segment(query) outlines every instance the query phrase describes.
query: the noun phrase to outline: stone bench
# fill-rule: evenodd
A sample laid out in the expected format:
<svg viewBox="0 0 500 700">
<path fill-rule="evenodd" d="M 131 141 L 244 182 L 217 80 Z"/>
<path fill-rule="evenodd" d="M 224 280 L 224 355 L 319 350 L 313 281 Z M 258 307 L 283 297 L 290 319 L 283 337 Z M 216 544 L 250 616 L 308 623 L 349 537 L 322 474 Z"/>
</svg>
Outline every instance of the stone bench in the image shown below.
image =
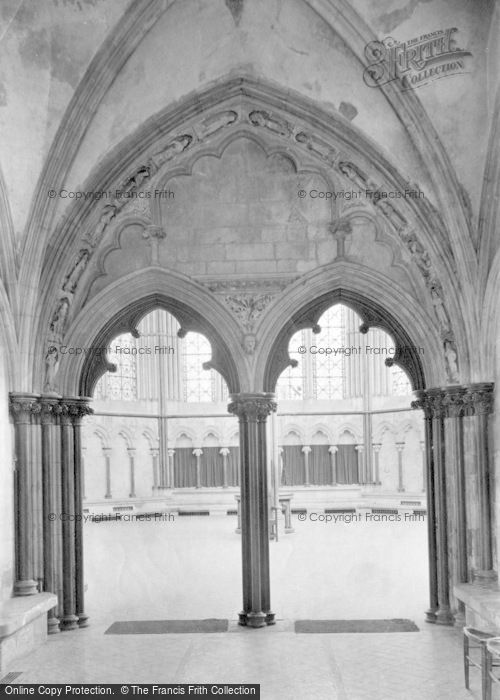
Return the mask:
<svg viewBox="0 0 500 700">
<path fill-rule="evenodd" d="M 57 596 L 51 593 L 40 593 L 35 595 L 14 597 L 3 602 L 0 608 L 0 677 L 11 667 L 15 660 L 31 651 L 42 644 L 47 639 L 47 612 L 57 604 Z"/>
</svg>

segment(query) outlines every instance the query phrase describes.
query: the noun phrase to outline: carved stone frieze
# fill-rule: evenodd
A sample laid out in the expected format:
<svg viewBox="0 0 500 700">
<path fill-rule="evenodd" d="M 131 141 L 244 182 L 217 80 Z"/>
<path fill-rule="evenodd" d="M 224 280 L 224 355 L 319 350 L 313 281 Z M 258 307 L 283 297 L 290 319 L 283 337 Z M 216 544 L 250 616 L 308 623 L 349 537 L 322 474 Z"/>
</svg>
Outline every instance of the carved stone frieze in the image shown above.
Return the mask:
<svg viewBox="0 0 500 700">
<path fill-rule="evenodd" d="M 204 139 L 214 135 L 221 131 L 223 129 L 234 124 L 238 120 L 239 114 L 234 110 L 224 110 L 208 117 L 203 120 L 200 124 L 195 127 L 195 131 L 200 139 Z"/>
<path fill-rule="evenodd" d="M 91 254 L 90 250 L 87 248 L 81 248 L 71 269 L 66 276 L 63 283 L 62 290 L 68 293 L 74 293 L 80 279 L 88 264 Z"/>
<path fill-rule="evenodd" d="M 279 293 L 292 283 L 298 279 L 298 276 L 273 278 L 261 280 L 251 279 L 238 279 L 234 280 L 228 279 L 214 279 L 206 280 L 202 283 L 211 291 L 216 294 L 225 294 L 233 292 L 237 294 L 244 293 L 254 294 L 261 293 L 269 293 L 267 294 Z"/>
<path fill-rule="evenodd" d="M 250 122 L 253 126 L 265 128 L 277 135 L 288 137 L 292 134 L 292 126 L 283 118 L 279 115 L 263 110 L 254 110 L 249 113 L 248 117 Z"/>
<path fill-rule="evenodd" d="M 156 172 L 160 168 L 166 163 L 185 151 L 190 147 L 193 142 L 193 136 L 190 134 L 184 134 L 174 138 L 161 150 L 151 156 L 149 162 L 149 166 L 152 172 Z"/>
<path fill-rule="evenodd" d="M 331 145 L 313 133 L 306 132 L 301 130 L 295 136 L 295 141 L 300 144 L 315 155 L 320 158 L 332 167 L 339 152 L 331 146 Z"/>
</svg>

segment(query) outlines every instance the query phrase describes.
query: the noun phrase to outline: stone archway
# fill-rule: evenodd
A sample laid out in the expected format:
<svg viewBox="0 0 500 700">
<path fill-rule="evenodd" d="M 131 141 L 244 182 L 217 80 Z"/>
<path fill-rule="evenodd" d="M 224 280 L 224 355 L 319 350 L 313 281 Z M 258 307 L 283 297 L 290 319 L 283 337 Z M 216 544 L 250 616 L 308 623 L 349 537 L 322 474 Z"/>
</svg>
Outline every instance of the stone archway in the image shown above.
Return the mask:
<svg viewBox="0 0 500 700">
<path fill-rule="evenodd" d="M 404 369 L 410 378 L 415 397 L 412 408 L 424 410 L 425 424 L 429 577 L 429 606 L 425 618 L 430 623 L 464 625 L 464 605 L 455 597 L 454 586 L 460 582 L 495 580 L 491 508 L 492 497 L 488 463 L 488 418 L 493 402 L 493 384 L 485 383 L 428 388 L 428 376 L 435 382 L 442 370 L 432 359 L 423 361 L 416 348 L 419 338 L 418 318 L 406 324 L 374 300 L 355 291 L 355 285 L 347 289 L 335 288 L 314 298 L 314 290 L 309 289 L 309 299 L 290 315 L 278 322 L 280 309 L 276 308 L 266 319 L 267 337 L 264 343 L 267 360 L 262 363 L 261 379 L 263 391 L 273 392 L 278 378 L 284 369 L 293 363 L 288 352 L 289 340 L 298 329 L 309 328 L 319 331 L 318 320 L 327 308 L 336 302 L 342 301 L 358 313 L 362 320 L 360 331 L 365 334 L 371 326 L 382 328 L 394 338 L 396 349 L 394 359 L 386 360 L 386 364 L 396 363 Z M 293 293 L 281 306 L 293 309 Z"/>
<path fill-rule="evenodd" d="M 238 393 L 240 386 L 240 373 L 229 345 L 236 333 L 229 315 L 209 304 L 195 285 L 172 277 L 161 270 L 150 272 L 136 275 L 134 281 L 126 280 L 116 286 L 114 293 L 96 301 L 96 307 L 86 309 L 75 321 L 69 335 L 65 353 L 61 356 L 59 393 L 31 394 L 10 393 L 10 406 L 16 434 L 18 478 L 18 502 L 17 523 L 18 537 L 16 595 L 31 595 L 41 590 L 58 594 L 59 605 L 49 613 L 49 632 L 74 629 L 88 625 L 84 601 L 81 423 L 84 416 L 92 412 L 89 398 L 98 379 L 110 366 L 106 358 L 106 349 L 117 334 L 129 331 L 133 332 L 141 318 L 154 308 L 164 308 L 174 315 L 181 325 L 180 335 L 192 331 L 203 333 L 211 342 L 213 353 L 209 365 L 222 374 L 230 391 Z"/>
</svg>

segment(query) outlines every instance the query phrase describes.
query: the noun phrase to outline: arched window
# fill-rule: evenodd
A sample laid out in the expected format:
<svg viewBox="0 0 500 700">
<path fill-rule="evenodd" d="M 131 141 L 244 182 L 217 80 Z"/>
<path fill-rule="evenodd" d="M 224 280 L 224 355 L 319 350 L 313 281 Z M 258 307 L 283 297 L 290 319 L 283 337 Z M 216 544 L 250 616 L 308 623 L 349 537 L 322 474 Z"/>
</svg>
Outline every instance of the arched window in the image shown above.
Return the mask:
<svg viewBox="0 0 500 700">
<path fill-rule="evenodd" d="M 203 369 L 203 364 L 211 359 L 212 353 L 209 341 L 201 334 L 189 332 L 181 342 L 184 397 L 185 402 L 213 402 L 226 400 L 228 396 L 227 387 L 220 374 L 213 370 Z"/>
<path fill-rule="evenodd" d="M 107 353 L 107 356 L 110 362 L 116 365 L 116 372 L 108 372 L 103 375 L 97 383 L 94 394 L 95 398 L 101 400 L 121 400 L 132 401 L 137 399 L 137 380 L 136 351 L 134 339 L 131 334 L 124 334 L 117 337 L 113 340 Z"/>
<path fill-rule="evenodd" d="M 412 391 L 409 379 L 405 372 L 397 366 L 387 367 L 384 360 L 394 357 L 395 345 L 393 339 L 383 330 L 374 328 L 364 335 L 359 331 L 361 319 L 353 310 L 341 304 L 337 304 L 324 311 L 318 322 L 320 332 L 315 334 L 309 329 L 299 331 L 292 336 L 289 345 L 289 356 L 297 361 L 297 368 L 287 367 L 277 382 L 276 391 L 278 400 L 341 400 L 362 397 L 367 385 L 374 396 L 410 396 Z"/>
<path fill-rule="evenodd" d="M 320 333 L 314 336 L 314 344 L 317 349 L 332 350 L 329 354 L 316 352 L 313 356 L 313 362 L 312 367 L 313 379 L 312 386 L 314 399 L 345 399 L 345 365 L 346 355 L 340 351 L 346 346 L 345 306 L 337 305 L 327 310 L 320 318 L 319 323 L 321 329 Z"/>
</svg>

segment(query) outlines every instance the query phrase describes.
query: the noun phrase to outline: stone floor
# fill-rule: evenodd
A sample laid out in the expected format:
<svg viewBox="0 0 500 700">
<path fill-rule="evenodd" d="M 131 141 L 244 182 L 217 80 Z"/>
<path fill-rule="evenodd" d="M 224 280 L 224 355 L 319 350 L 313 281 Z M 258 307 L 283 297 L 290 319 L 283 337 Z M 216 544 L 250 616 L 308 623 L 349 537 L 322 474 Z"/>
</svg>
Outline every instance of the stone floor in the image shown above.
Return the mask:
<svg viewBox="0 0 500 700">
<path fill-rule="evenodd" d="M 472 694 L 463 689 L 460 630 L 425 624 L 421 615 L 426 603 L 426 568 L 425 523 L 322 524 L 295 520 L 295 532 L 270 545 L 273 571 L 273 603 L 279 622 L 273 627 L 257 630 L 242 628 L 234 622 L 240 603 L 239 537 L 234 534 L 234 521 L 228 517 L 181 518 L 170 524 L 87 523 L 85 530 L 88 613 L 93 624 L 87 628 L 52 636 L 42 648 L 20 660 L 9 670 L 22 672 L 15 682 L 218 683 L 260 683 L 263 700 L 290 698 L 361 700 L 458 700 L 481 696 L 478 675 L 472 674 Z M 308 618 L 360 618 L 407 617 L 417 622 L 420 632 L 383 634 L 294 634 L 292 620 Z M 226 617 L 231 620 L 229 632 L 220 634 L 139 635 L 104 635 L 104 631 L 115 620 L 195 618 Z"/>
</svg>

